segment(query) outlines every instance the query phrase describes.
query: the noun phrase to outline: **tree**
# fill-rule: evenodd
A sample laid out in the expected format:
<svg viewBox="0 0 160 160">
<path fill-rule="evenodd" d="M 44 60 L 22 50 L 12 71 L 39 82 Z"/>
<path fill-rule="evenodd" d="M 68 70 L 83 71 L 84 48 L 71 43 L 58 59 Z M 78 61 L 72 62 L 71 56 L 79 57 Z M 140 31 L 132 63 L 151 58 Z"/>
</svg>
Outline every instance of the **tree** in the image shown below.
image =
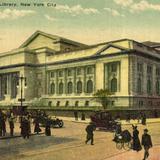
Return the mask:
<svg viewBox="0 0 160 160">
<path fill-rule="evenodd" d="M 104 110 L 105 109 L 106 109 L 110 100 L 109 99 L 110 95 L 114 94 L 113 93 L 106 89 L 101 89 L 97 90 L 96 94 L 95 92 L 93 96 L 97 99 L 97 101 L 101 103 Z"/>
</svg>

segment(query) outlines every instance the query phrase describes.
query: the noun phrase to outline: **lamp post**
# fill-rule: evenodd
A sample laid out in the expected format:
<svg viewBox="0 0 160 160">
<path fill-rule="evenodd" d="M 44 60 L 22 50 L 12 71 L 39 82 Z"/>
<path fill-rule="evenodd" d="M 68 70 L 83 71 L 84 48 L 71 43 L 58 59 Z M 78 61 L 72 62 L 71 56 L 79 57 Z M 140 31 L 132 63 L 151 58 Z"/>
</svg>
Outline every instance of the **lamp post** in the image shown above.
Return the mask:
<svg viewBox="0 0 160 160">
<path fill-rule="evenodd" d="M 20 107 L 21 105 L 21 111 L 23 107 L 23 101 L 25 101 L 25 99 L 23 99 L 23 82 L 24 80 L 24 84 L 25 88 L 27 85 L 26 80 L 26 76 L 25 78 L 22 74 L 20 77 L 16 77 L 18 78 L 18 82 L 17 87 L 19 86 L 19 79 L 20 81 L 20 88 L 21 86 L 20 95 L 20 99 L 17 100 L 21 102 Z"/>
</svg>

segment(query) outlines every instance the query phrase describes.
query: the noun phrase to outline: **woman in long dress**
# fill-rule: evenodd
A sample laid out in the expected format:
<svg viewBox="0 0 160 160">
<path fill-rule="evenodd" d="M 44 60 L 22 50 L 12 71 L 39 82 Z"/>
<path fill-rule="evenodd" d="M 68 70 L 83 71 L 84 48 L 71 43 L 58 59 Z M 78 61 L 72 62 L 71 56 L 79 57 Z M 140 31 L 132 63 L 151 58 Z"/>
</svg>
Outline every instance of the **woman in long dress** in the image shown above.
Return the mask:
<svg viewBox="0 0 160 160">
<path fill-rule="evenodd" d="M 137 130 L 137 126 L 133 126 L 133 150 L 137 151 L 137 152 L 141 150 L 142 149 L 141 144 L 139 138 L 139 131 Z"/>
</svg>

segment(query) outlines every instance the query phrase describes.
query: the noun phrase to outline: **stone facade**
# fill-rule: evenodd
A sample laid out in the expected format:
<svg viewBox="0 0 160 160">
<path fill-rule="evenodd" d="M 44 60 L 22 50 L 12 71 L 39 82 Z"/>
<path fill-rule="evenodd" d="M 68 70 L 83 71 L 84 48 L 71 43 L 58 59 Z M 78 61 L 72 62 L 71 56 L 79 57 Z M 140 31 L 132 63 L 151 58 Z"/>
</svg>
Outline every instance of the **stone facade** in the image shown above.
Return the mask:
<svg viewBox="0 0 160 160">
<path fill-rule="evenodd" d="M 148 46 L 145 44 L 137 42 L 133 40 L 125 39 L 93 45 L 87 45 L 56 36 L 51 35 L 40 31 L 37 31 L 18 48 L 9 52 L 0 54 L 0 104 L 8 104 L 17 105 L 19 104 L 18 100 L 21 96 L 21 85 L 22 87 L 23 93 L 22 97 L 25 98 L 25 103 L 30 103 L 36 99 L 45 99 L 49 106 L 73 106 L 77 107 L 82 106 L 98 106 L 102 105 L 94 100 L 93 95 L 98 89 L 108 89 L 115 94 L 113 94 L 110 99 L 109 107 L 114 109 L 119 108 L 137 108 L 144 109 L 149 107 L 154 108 L 159 107 L 160 101 L 160 54 L 158 49 Z M 19 76 L 23 76 L 26 78 L 22 81 L 22 85 Z"/>
</svg>

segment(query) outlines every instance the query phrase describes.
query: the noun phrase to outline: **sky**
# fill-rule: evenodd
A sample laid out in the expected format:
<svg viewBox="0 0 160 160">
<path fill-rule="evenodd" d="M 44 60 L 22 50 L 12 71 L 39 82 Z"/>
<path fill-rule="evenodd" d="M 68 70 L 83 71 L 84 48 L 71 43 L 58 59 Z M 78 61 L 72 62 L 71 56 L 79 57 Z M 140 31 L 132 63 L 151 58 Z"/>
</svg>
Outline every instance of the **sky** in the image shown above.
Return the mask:
<svg viewBox="0 0 160 160">
<path fill-rule="evenodd" d="M 87 44 L 93 44 L 126 38 L 133 39 L 140 42 L 143 41 L 151 41 L 160 42 L 160 0 L 0 0 L 0 53 L 11 50 L 18 47 L 29 37 L 36 31 L 39 30 L 55 35 L 57 35 L 80 42 Z M 8 5 L 9 3 L 16 6 L 4 6 L 4 3 Z M 27 3 L 30 6 L 23 6 Z"/>
</svg>

